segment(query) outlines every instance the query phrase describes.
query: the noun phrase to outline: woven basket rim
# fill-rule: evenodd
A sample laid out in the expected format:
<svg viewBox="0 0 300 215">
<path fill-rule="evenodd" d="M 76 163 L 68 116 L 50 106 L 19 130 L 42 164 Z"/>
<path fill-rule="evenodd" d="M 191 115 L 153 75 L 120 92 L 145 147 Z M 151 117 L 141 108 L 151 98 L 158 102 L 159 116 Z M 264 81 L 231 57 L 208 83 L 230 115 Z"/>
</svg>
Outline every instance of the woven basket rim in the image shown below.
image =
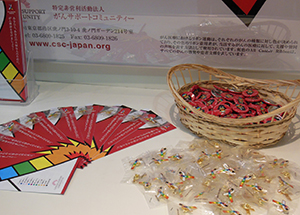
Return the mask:
<svg viewBox="0 0 300 215">
<path fill-rule="evenodd" d="M 192 114 L 196 117 L 202 118 L 215 122 L 216 120 L 223 124 L 236 126 L 241 125 L 246 125 L 255 122 L 259 122 L 263 120 L 274 116 L 283 112 L 287 109 L 292 108 L 298 105 L 300 101 L 300 92 L 295 99 L 288 98 L 280 92 L 272 90 L 274 92 L 279 93 L 281 96 L 288 103 L 281 107 L 271 112 L 261 115 L 247 118 L 237 119 L 223 118 L 209 114 L 203 112 L 198 110 L 191 105 L 182 98 L 179 93 L 180 89 L 189 84 L 191 85 L 196 82 L 186 84 L 181 86 L 176 90 L 173 82 L 172 81 L 172 76 L 175 71 L 180 71 L 188 69 L 200 69 L 213 75 L 217 78 L 224 80 L 229 80 L 228 84 L 232 83 L 236 83 L 238 85 L 249 85 L 249 86 L 253 83 L 257 84 L 257 86 L 261 87 L 264 85 L 268 85 L 272 84 L 277 83 L 283 86 L 287 85 L 295 85 L 300 86 L 300 80 L 270 80 L 272 79 L 264 80 L 260 80 L 254 79 L 244 78 L 230 74 L 218 69 L 211 67 L 199 64 L 180 64 L 170 68 L 167 75 L 167 81 L 169 88 L 175 99 L 175 103 L 181 102 L 188 109 L 194 113 Z M 296 109 L 290 114 L 284 118 L 284 121 L 288 121 L 291 117 L 292 119 L 296 113 Z M 277 125 L 279 121 L 268 122 L 268 126 Z M 262 126 L 264 124 L 260 123 L 256 125 Z M 196 81 L 202 83 L 205 81 Z"/>
</svg>

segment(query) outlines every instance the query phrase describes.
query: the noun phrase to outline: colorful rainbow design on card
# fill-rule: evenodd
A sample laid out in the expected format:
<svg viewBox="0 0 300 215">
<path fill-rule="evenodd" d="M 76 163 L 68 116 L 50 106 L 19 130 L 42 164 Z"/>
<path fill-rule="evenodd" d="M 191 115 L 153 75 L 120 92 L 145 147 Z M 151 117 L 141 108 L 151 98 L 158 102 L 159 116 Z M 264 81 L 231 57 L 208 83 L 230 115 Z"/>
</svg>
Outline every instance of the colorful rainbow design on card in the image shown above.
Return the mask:
<svg viewBox="0 0 300 215">
<path fill-rule="evenodd" d="M 95 138 L 88 138 L 84 135 L 94 136 L 98 132 L 95 128 L 92 133 L 78 131 L 84 131 L 87 124 L 93 129 L 97 122 L 97 114 L 102 115 L 101 111 L 107 111 L 103 108 L 99 108 L 99 105 L 93 105 L 93 110 L 98 110 L 98 112 L 88 111 L 81 111 L 83 108 L 73 107 L 60 107 L 29 114 L 20 118 L 0 125 L 0 159 L 0 189 L 21 191 L 28 192 L 35 192 L 56 193 L 63 194 L 68 183 L 73 174 L 75 169 L 79 168 L 83 169 L 91 162 L 125 148 L 176 128 L 170 124 L 167 130 L 162 126 L 145 129 L 139 129 L 145 124 L 140 124 L 140 120 L 135 120 L 128 124 L 120 125 L 126 121 L 119 120 L 115 122 L 119 123 L 109 127 L 116 129 L 110 133 L 121 132 L 120 128 L 127 130 L 126 125 L 137 130 L 130 132 L 130 138 L 119 142 L 122 148 L 117 148 L 118 144 L 116 141 L 113 145 L 103 145 L 99 148 L 92 143 L 86 143 Z M 144 133 L 148 137 L 144 139 L 141 137 L 140 141 L 133 144 L 126 143 L 139 134 L 140 138 Z M 119 112 L 114 116 L 121 117 L 127 117 L 124 111 L 125 106 L 120 106 Z M 64 182 L 58 182 L 56 178 L 57 174 L 63 174 Z M 148 136 L 149 131 L 155 131 L 161 128 L 162 130 L 152 136 Z M 55 188 L 61 184 L 65 183 L 64 187 L 60 189 Z M 52 115 L 53 110 L 61 114 Z M 128 115 L 130 112 L 130 108 L 126 107 Z M 132 126 L 132 123 L 137 123 L 138 127 Z M 104 118 L 103 125 L 107 125 Z M 133 164 L 136 168 L 138 162 Z M 74 135 L 77 130 L 79 135 Z M 53 191 L 48 187 L 53 187 Z M 30 139 L 28 136 L 35 137 Z M 148 112 L 153 115 L 152 111 Z M 13 122 L 14 126 L 10 126 Z"/>
<path fill-rule="evenodd" d="M 0 98 L 4 98 L 12 100 L 18 100 L 20 99 L 26 102 L 27 96 L 26 80 L 24 76 L 14 65 L 2 49 L 0 46 L 0 72 L 2 76 L 0 79 L 2 79 L 0 82 L 2 86 L 1 86 L 0 90 L 5 92 L 5 95 L 1 93 Z"/>
</svg>

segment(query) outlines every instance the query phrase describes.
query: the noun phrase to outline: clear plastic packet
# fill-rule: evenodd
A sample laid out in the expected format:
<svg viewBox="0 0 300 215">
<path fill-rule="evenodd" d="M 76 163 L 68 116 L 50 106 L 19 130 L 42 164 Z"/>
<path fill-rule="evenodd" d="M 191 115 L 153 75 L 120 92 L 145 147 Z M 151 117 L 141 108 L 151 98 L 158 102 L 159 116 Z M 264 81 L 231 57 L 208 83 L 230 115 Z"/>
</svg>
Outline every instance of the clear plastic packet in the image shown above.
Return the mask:
<svg viewBox="0 0 300 215">
<path fill-rule="evenodd" d="M 229 191 L 225 185 L 224 188 L 222 183 L 217 184 L 219 185 L 214 186 L 214 187 L 209 193 L 207 196 L 208 201 L 206 202 L 205 203 L 210 210 L 216 214 L 218 214 L 222 212 L 222 211 L 226 211 L 233 210 L 232 204 L 229 200 L 228 196 L 224 195 Z"/>
<path fill-rule="evenodd" d="M 164 175 L 164 182 L 168 189 L 174 197 L 182 200 L 186 200 L 191 199 L 191 195 L 190 194 L 193 189 L 193 186 L 196 184 L 202 183 L 204 176 L 202 170 L 195 164 L 188 161 L 183 161 L 185 162 L 176 163 L 177 165 L 166 166 L 165 168 L 161 169 L 161 175 Z"/>
<path fill-rule="evenodd" d="M 121 182 L 122 183 L 134 184 L 138 183 L 144 179 L 145 177 L 145 176 L 149 175 L 149 171 L 151 170 L 144 168 L 141 169 L 136 171 L 130 171 L 126 172 L 126 173 L 122 179 Z"/>
<path fill-rule="evenodd" d="M 215 166 L 221 163 L 225 160 L 232 156 L 229 149 L 231 149 L 226 145 L 217 141 L 210 140 L 206 139 L 197 139 L 197 138 L 189 142 L 185 141 L 181 141 L 175 146 L 177 147 L 181 147 L 183 151 L 188 152 L 188 156 L 195 159 L 195 163 L 196 161 L 200 168 L 206 168 L 207 166 L 211 166 L 215 165 Z"/>
<path fill-rule="evenodd" d="M 236 157 L 245 162 L 249 161 L 251 162 L 260 163 L 264 163 L 268 161 L 270 159 L 269 156 L 268 156 L 264 154 L 263 153 L 251 148 L 239 146 L 231 149 L 232 152 L 235 156 Z"/>
<path fill-rule="evenodd" d="M 239 201 L 241 194 L 242 191 L 234 184 L 228 181 L 227 183 L 226 181 L 220 190 L 220 197 L 219 197 L 222 201 L 227 202 L 229 203 L 227 204 L 235 204 Z"/>
<path fill-rule="evenodd" d="M 177 173 L 180 180 L 187 183 L 188 182 L 192 183 L 195 179 L 196 180 L 198 181 L 203 179 L 204 177 L 204 173 L 201 168 L 199 168 L 195 163 L 191 163 L 185 162 L 187 163 L 181 163 L 177 168 Z"/>
<path fill-rule="evenodd" d="M 177 143 L 176 146 L 177 147 L 185 149 L 186 151 L 193 152 L 193 151 L 202 149 L 202 145 L 205 144 L 206 140 L 202 138 L 196 138 L 191 141 L 182 141 L 182 140 Z"/>
<path fill-rule="evenodd" d="M 162 147 L 162 148 L 158 150 L 154 150 L 149 152 L 149 159 L 150 157 L 149 164 L 150 168 L 152 168 L 153 170 L 162 169 L 164 166 L 168 166 L 169 164 L 170 160 L 168 156 L 168 151 L 170 147 Z"/>
<path fill-rule="evenodd" d="M 276 193 L 279 194 L 289 201 L 294 201 L 300 198 L 300 185 L 299 181 L 295 180 L 288 180 L 284 178 L 279 175 L 278 178 L 278 183 L 276 189 Z"/>
<path fill-rule="evenodd" d="M 277 196 L 273 196 L 275 197 L 271 199 L 271 204 L 269 208 L 268 214 L 271 215 L 281 214 L 283 215 L 294 214 L 295 208 L 297 208 L 297 204 L 292 202 L 287 202 L 286 200 L 279 197 L 279 200 Z"/>
<path fill-rule="evenodd" d="M 196 202 L 194 203 L 205 204 L 209 204 L 210 201 L 215 201 L 215 196 L 217 196 L 220 188 L 223 184 L 222 181 L 217 180 L 215 181 L 207 180 L 209 179 L 205 178 L 200 182 L 202 183 L 198 183 L 198 181 L 194 184 L 193 189 L 190 195 L 193 197 L 190 200 L 191 203 Z"/>
<path fill-rule="evenodd" d="M 209 211 L 207 209 L 206 211 L 204 206 L 195 204 L 191 204 L 190 202 L 178 201 L 174 201 L 176 202 L 169 202 L 168 205 L 168 209 L 169 215 L 179 215 L 190 214 L 197 215 L 206 214 L 210 215 L 214 214 Z"/>
<path fill-rule="evenodd" d="M 256 177 L 254 178 L 260 179 L 260 180 L 265 182 L 266 183 L 272 183 L 272 179 L 273 181 L 277 176 L 276 172 L 273 171 L 267 164 L 268 163 L 256 163 L 251 166 L 251 167 L 253 174 Z"/>
<path fill-rule="evenodd" d="M 234 178 L 233 182 L 238 185 L 241 189 L 245 187 L 247 183 L 248 184 L 252 184 L 253 182 L 254 181 L 260 179 L 261 170 L 259 169 L 260 165 L 258 163 L 251 161 L 251 157 L 250 156 L 249 160 L 244 160 L 241 162 L 236 162 L 236 164 L 234 164 L 238 166 L 238 168 L 236 168 L 236 174 Z"/>
<path fill-rule="evenodd" d="M 134 183 L 140 189 L 142 193 L 150 193 L 154 192 L 160 187 L 161 187 L 163 183 L 162 182 L 160 179 L 158 179 L 157 173 L 152 172 L 149 168 L 148 171 L 140 174 L 136 173 L 132 179 L 132 183 Z"/>
<path fill-rule="evenodd" d="M 280 159 L 274 158 L 269 164 L 270 168 L 274 169 L 278 175 L 279 175 L 286 180 L 295 180 L 300 181 L 300 169 L 298 165 L 297 164 L 285 159 Z"/>
<path fill-rule="evenodd" d="M 271 178 L 269 179 L 273 179 L 277 178 L 277 176 L 285 173 L 286 172 L 285 178 L 289 178 L 290 180 L 291 176 L 288 168 L 289 162 L 288 160 L 280 159 L 279 159 L 275 157 L 270 157 L 270 158 L 263 167 L 264 167 L 265 173 L 266 174 Z"/>
<path fill-rule="evenodd" d="M 170 161 L 170 162 L 174 162 L 170 165 L 176 165 L 180 163 L 181 162 L 185 162 L 189 161 L 191 164 L 195 159 L 195 158 L 192 153 L 191 153 L 183 148 L 177 147 L 173 147 L 168 150 L 168 154 L 167 156 Z"/>
<path fill-rule="evenodd" d="M 187 190 L 190 189 L 191 185 L 187 185 L 187 184 L 181 181 L 175 181 L 173 182 L 167 179 L 165 179 L 164 182 L 164 186 L 170 195 L 171 196 L 177 199 L 181 199 L 185 198 L 188 192 Z"/>
<path fill-rule="evenodd" d="M 245 173 L 243 172 L 247 172 L 248 167 L 245 162 L 239 159 L 238 159 L 234 156 L 228 156 L 228 157 L 223 159 L 221 163 L 220 161 L 219 167 L 217 173 L 223 177 L 224 177 L 227 179 L 237 178 L 242 175 Z"/>
<path fill-rule="evenodd" d="M 167 203 L 169 200 L 172 193 L 167 187 L 166 183 L 166 179 L 164 175 L 161 171 L 157 171 L 150 167 L 150 157 L 151 152 L 149 152 L 135 158 L 127 158 L 123 160 L 124 166 L 126 172 L 121 182 L 136 185 L 136 186 L 144 196 L 149 208 L 153 208 Z"/>
<path fill-rule="evenodd" d="M 256 212 L 259 211 L 264 211 L 264 213 L 258 213 L 261 214 L 265 214 L 265 210 L 266 212 L 269 208 L 271 200 L 273 193 L 272 191 L 269 192 L 264 195 L 263 195 L 260 193 L 254 193 L 249 191 L 251 190 L 247 187 L 246 187 L 242 190 L 242 194 L 240 197 L 240 201 L 243 209 L 249 212 L 253 211 L 250 207 L 253 208 Z M 247 209 L 248 204 L 249 206 L 251 206 Z"/>
<path fill-rule="evenodd" d="M 258 214 L 262 215 L 263 214 L 267 214 L 268 208 L 268 207 L 265 208 L 260 206 L 255 203 L 251 201 L 250 202 L 245 199 L 241 197 L 239 203 L 235 205 L 236 210 L 240 211 L 241 214 L 251 215 Z"/>
<path fill-rule="evenodd" d="M 198 149 L 194 151 L 194 157 L 198 157 L 196 161 L 199 166 L 203 168 L 209 165 L 213 165 L 218 166 L 222 165 L 225 161 L 233 156 L 228 147 L 223 144 L 213 141 L 212 141 L 207 140 L 202 143 L 201 148 L 196 148 Z"/>
<path fill-rule="evenodd" d="M 275 191 L 275 186 L 272 184 L 268 183 L 263 180 L 255 178 L 250 182 L 246 183 L 242 189 L 242 196 L 246 203 L 262 209 L 267 210 L 270 204 L 270 201 Z"/>
<path fill-rule="evenodd" d="M 123 178 L 121 182 L 124 183 L 134 183 L 132 182 L 137 181 L 138 178 L 143 176 L 143 175 L 147 174 L 147 172 L 151 170 L 149 165 L 149 161 L 150 157 L 149 158 L 150 153 L 148 152 L 147 152 L 135 157 L 127 157 L 122 160 L 125 173 Z"/>
<path fill-rule="evenodd" d="M 168 186 L 155 184 L 155 186 L 152 186 L 151 189 L 145 190 L 144 189 L 143 194 L 149 207 L 149 208 L 153 208 L 158 207 L 162 205 L 165 205 L 176 200 L 177 199 L 173 197 L 171 192 L 170 189 L 169 191 L 167 187 Z"/>
<path fill-rule="evenodd" d="M 146 178 L 142 170 L 136 170 L 132 172 L 138 173 L 135 183 L 143 193 L 150 208 L 163 204 L 168 204 L 169 214 L 210 214 L 214 215 L 231 214 L 287 214 L 295 211 L 300 193 L 300 184 L 298 180 L 298 166 L 284 159 L 278 159 L 273 156 L 266 155 L 253 149 L 248 149 L 241 147 L 228 148 L 217 142 L 206 140 L 195 140 L 189 142 L 181 141 L 174 147 L 168 147 L 148 152 L 148 156 L 144 156 L 146 167 L 148 172 Z M 169 160 L 158 164 L 153 161 L 153 158 Z M 142 185 L 143 183 L 151 181 L 151 187 Z M 204 158 L 199 165 L 199 157 L 202 156 Z"/>
<path fill-rule="evenodd" d="M 230 179 L 230 180 L 234 181 L 239 175 L 241 171 L 244 171 L 242 165 L 237 161 L 239 160 L 235 160 L 231 157 L 226 157 L 228 158 L 225 158 L 220 161 L 213 161 L 209 163 L 202 167 L 202 170 L 205 172 L 207 184 L 209 182 L 213 183 L 218 182 L 222 183 L 222 181 Z"/>
<path fill-rule="evenodd" d="M 185 151 L 181 148 L 168 146 L 169 147 L 163 147 L 159 150 L 155 150 L 150 152 L 151 161 L 149 163 L 152 169 L 154 170 L 158 169 L 162 169 L 166 166 L 172 166 L 176 167 L 177 166 L 182 164 L 180 163 L 191 163 L 194 161 L 194 157 L 191 156 L 190 153 Z"/>
<path fill-rule="evenodd" d="M 216 188 L 217 193 L 211 193 L 210 197 L 209 198 L 208 205 L 211 211 L 215 214 L 266 214 L 268 208 L 263 208 L 253 202 L 252 203 L 252 198 L 248 199 L 243 196 L 243 194 L 244 190 L 242 190 L 235 186 L 230 183 L 226 183 Z"/>
<path fill-rule="evenodd" d="M 255 205 L 247 203 L 241 203 L 235 206 L 235 210 L 240 212 L 240 214 L 252 215 L 256 214 L 263 215 L 267 214 L 268 210 L 264 208 L 259 207 Z"/>
<path fill-rule="evenodd" d="M 290 163 L 290 164 L 287 170 L 287 171 L 286 173 L 284 169 L 282 172 L 282 173 L 287 176 L 284 177 L 288 177 L 293 178 L 298 181 L 300 181 L 300 166 L 298 164 L 291 162 Z"/>
</svg>

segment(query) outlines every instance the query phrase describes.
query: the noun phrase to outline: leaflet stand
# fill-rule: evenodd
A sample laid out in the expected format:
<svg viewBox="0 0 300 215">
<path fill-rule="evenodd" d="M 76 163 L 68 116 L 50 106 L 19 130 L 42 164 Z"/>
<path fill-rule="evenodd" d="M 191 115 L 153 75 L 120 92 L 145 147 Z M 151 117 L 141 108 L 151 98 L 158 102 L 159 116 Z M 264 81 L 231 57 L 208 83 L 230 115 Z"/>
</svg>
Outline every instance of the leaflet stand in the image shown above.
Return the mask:
<svg viewBox="0 0 300 215">
<path fill-rule="evenodd" d="M 34 68 L 32 54 L 30 51 L 26 51 L 26 62 L 27 62 L 25 75 L 23 77 L 19 74 L 16 74 L 14 78 L 9 79 L 5 78 L 5 72 L 2 72 L 2 76 L 4 77 L 0 82 L 0 104 L 13 105 L 27 105 L 31 103 L 36 97 L 38 94 L 38 87 L 35 81 L 34 72 Z"/>
</svg>

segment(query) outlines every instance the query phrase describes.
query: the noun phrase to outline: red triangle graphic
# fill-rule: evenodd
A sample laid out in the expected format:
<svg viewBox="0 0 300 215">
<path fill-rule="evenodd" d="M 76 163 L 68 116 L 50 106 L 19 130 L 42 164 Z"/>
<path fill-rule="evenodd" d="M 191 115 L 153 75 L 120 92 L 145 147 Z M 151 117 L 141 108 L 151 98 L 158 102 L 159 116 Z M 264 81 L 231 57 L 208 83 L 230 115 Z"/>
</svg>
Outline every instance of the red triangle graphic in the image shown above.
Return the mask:
<svg viewBox="0 0 300 215">
<path fill-rule="evenodd" d="M 258 0 L 233 0 L 234 4 L 235 3 L 247 16 L 248 14 L 253 7 L 254 5 L 257 1 Z"/>
<path fill-rule="evenodd" d="M 243 23 L 248 27 L 259 11 L 267 0 L 222 0 L 231 10 L 238 18 L 240 18 Z"/>
</svg>

